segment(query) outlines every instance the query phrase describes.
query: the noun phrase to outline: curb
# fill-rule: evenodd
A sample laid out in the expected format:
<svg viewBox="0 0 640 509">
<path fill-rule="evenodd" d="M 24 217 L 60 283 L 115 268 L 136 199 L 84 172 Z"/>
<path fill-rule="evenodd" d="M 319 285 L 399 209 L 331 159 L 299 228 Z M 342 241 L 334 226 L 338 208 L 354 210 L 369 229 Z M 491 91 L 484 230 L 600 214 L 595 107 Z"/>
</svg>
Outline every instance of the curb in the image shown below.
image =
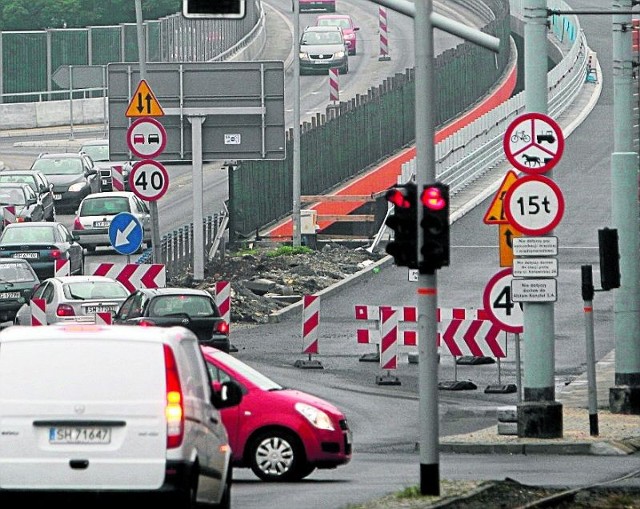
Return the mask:
<svg viewBox="0 0 640 509">
<path fill-rule="evenodd" d="M 506 444 L 484 443 L 440 443 L 438 450 L 442 453 L 475 454 L 486 454 L 559 455 L 584 455 L 607 456 L 620 456 L 634 454 L 638 449 L 624 441 L 599 441 L 597 442 L 572 442 L 550 443 L 529 443 L 515 442 Z"/>
</svg>

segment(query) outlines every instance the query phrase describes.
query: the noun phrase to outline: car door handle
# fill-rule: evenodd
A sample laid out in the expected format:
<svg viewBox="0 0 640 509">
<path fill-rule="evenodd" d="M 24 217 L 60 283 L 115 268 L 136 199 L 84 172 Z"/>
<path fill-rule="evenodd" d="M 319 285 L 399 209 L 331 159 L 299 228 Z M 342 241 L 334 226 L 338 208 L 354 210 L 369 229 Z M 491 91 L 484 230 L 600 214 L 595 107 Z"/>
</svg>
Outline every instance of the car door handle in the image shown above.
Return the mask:
<svg viewBox="0 0 640 509">
<path fill-rule="evenodd" d="M 209 419 L 212 423 L 217 424 L 219 423 L 219 419 L 215 416 L 211 415 L 209 418 Z"/>
</svg>

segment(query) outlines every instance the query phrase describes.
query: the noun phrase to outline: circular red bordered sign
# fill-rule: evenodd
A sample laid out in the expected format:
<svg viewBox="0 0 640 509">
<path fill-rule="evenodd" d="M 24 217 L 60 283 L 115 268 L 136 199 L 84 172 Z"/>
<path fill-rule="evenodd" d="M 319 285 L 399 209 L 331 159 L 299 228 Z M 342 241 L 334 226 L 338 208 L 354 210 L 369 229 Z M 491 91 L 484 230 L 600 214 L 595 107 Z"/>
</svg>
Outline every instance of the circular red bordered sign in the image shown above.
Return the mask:
<svg viewBox="0 0 640 509">
<path fill-rule="evenodd" d="M 516 333 L 523 333 L 523 311 L 520 303 L 514 302 L 511 298 L 511 292 L 512 268 L 505 268 L 497 273 L 490 279 L 485 288 L 483 296 L 483 306 L 490 319 L 495 326 L 507 332 Z"/>
<path fill-rule="evenodd" d="M 564 150 L 565 141 L 561 127 L 552 119 L 544 114 L 532 112 L 521 115 L 512 121 L 506 130 L 503 140 L 503 147 L 506 157 L 514 167 L 528 174 L 541 174 L 550 170 L 558 163 Z"/>
<path fill-rule="evenodd" d="M 529 235 L 539 235 L 547 233 L 555 228 L 559 223 L 564 213 L 565 204 L 562 192 L 555 182 L 548 178 L 538 175 L 528 175 L 520 178 L 509 187 L 503 201 L 505 214 L 510 224 L 522 233 Z"/>
<path fill-rule="evenodd" d="M 156 157 L 162 153 L 166 147 L 167 139 L 166 131 L 163 125 L 157 120 L 151 117 L 143 117 L 134 121 L 129 127 L 127 131 L 127 144 L 130 150 L 135 156 L 146 159 L 150 159 Z"/>
<path fill-rule="evenodd" d="M 155 201 L 162 197 L 167 191 L 169 183 L 169 176 L 165 167 L 160 163 L 154 160 L 143 160 L 134 164 L 129 176 L 129 185 L 131 190 L 141 199 L 147 201 Z"/>
</svg>

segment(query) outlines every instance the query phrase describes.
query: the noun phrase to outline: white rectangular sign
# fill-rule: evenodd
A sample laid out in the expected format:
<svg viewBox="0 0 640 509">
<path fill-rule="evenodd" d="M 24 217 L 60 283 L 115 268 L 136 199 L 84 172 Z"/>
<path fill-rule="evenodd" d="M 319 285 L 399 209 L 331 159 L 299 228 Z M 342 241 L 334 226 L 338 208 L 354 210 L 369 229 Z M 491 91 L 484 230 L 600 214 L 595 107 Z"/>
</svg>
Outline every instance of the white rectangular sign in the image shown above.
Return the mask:
<svg viewBox="0 0 640 509">
<path fill-rule="evenodd" d="M 511 299 L 515 302 L 555 302 L 557 299 L 557 279 L 512 279 L 511 284 Z"/>
<path fill-rule="evenodd" d="M 555 256 L 558 252 L 558 241 L 557 237 L 514 237 L 512 240 L 513 252 L 514 256 Z"/>
<path fill-rule="evenodd" d="M 557 277 L 558 273 L 558 263 L 556 258 L 515 258 L 513 262 L 512 275 L 515 277 Z"/>
</svg>

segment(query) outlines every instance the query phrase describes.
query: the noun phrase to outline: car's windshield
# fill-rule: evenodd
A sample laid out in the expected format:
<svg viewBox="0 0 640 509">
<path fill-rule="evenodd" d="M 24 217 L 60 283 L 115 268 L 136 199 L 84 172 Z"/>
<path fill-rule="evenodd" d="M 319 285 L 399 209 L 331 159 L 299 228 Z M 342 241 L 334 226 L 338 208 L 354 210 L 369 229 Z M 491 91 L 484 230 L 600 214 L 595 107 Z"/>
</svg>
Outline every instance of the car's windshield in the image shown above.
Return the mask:
<svg viewBox="0 0 640 509">
<path fill-rule="evenodd" d="M 0 187 L 0 205 L 26 205 L 26 197 L 24 193 L 21 189 L 15 188 L 12 189 Z"/>
<path fill-rule="evenodd" d="M 53 228 L 49 226 L 33 226 L 29 225 L 28 227 L 19 227 L 13 228 L 7 227 L 0 238 L 0 245 L 3 245 L 19 243 L 50 243 L 55 241 L 55 237 Z"/>
<path fill-rule="evenodd" d="M 35 191 L 37 191 L 37 185 L 36 187 L 35 177 L 32 175 L 12 175 L 0 174 L 0 183 L 26 183 Z"/>
<path fill-rule="evenodd" d="M 201 317 L 211 317 L 216 316 L 213 304 L 212 299 L 202 295 L 168 295 L 164 296 L 158 296 L 151 301 L 149 309 L 149 316 L 164 316 L 182 313 L 192 316 Z"/>
<path fill-rule="evenodd" d="M 343 44 L 341 36 L 337 31 L 333 31 L 329 32 L 308 32 L 304 33 L 300 44 L 307 45 L 320 45 Z"/>
<path fill-rule="evenodd" d="M 36 160 L 31 168 L 42 171 L 46 175 L 74 175 L 83 173 L 83 168 L 81 160 L 77 158 L 42 158 Z"/>
<path fill-rule="evenodd" d="M 280 390 L 284 388 L 282 386 L 243 362 L 223 352 L 216 352 L 214 357 L 219 359 L 226 366 L 228 366 L 261 389 L 267 391 Z M 210 371 L 215 367 L 209 362 L 207 362 Z"/>
<path fill-rule="evenodd" d="M 109 161 L 109 146 L 105 144 L 106 145 L 88 145 L 82 146 L 81 150 L 91 157 L 92 160 L 98 162 Z"/>
<path fill-rule="evenodd" d="M 114 215 L 123 212 L 129 212 L 129 200 L 125 197 L 99 197 L 86 199 L 82 203 L 80 211 L 80 216 L 110 215 Z"/>
<path fill-rule="evenodd" d="M 63 285 L 63 291 L 66 297 L 78 300 L 97 299 L 120 299 L 124 300 L 128 295 L 127 290 L 120 284 L 114 281 L 82 281 L 78 282 L 67 283 Z"/>
<path fill-rule="evenodd" d="M 32 282 L 37 279 L 27 263 L 19 263 L 0 263 L 0 282 Z"/>
</svg>

